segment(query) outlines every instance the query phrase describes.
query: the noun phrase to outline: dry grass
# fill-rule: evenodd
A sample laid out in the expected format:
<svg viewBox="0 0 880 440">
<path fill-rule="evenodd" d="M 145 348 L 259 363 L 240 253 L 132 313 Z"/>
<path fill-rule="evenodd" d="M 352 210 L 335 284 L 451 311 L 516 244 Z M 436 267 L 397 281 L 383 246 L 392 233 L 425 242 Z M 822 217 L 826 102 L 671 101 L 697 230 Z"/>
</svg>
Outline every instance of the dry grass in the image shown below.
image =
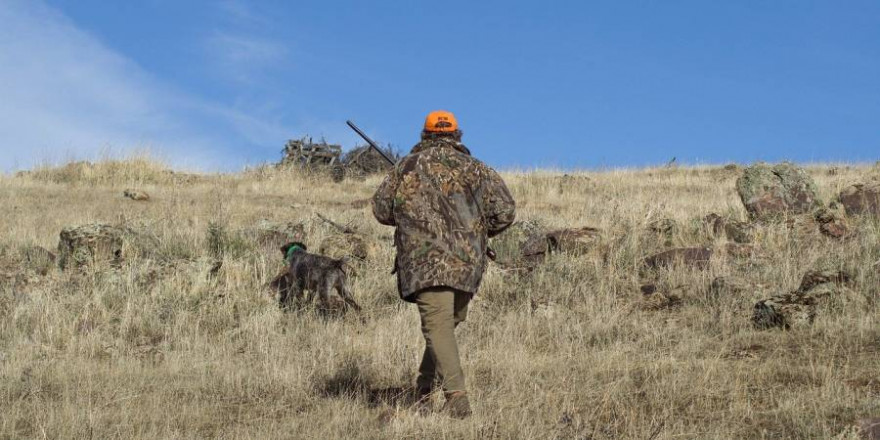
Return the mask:
<svg viewBox="0 0 880 440">
<path fill-rule="evenodd" d="M 369 197 L 379 180 L 335 184 L 262 168 L 237 175 L 196 176 L 171 173 L 149 161 L 121 161 L 88 166 L 77 165 L 0 178 L 0 227 L 4 232 L 0 256 L 0 334 L 0 438 L 522 438 L 643 439 L 834 438 L 860 417 L 880 415 L 880 327 L 877 322 L 880 278 L 880 229 L 876 222 L 852 221 L 857 237 L 841 243 L 798 228 L 767 226 L 758 230 L 758 255 L 750 260 L 720 259 L 704 272 L 680 268 L 654 275 L 662 286 L 678 286 L 683 301 L 675 308 L 656 310 L 640 306 L 640 259 L 669 246 L 707 244 L 699 219 L 711 212 L 745 217 L 733 189 L 736 173 L 718 168 L 654 169 L 584 173 L 573 179 L 549 172 L 505 173 L 519 206 L 518 219 L 536 219 L 551 227 L 594 226 L 605 232 L 597 251 L 583 256 L 556 256 L 528 277 L 491 268 L 465 325 L 459 331 L 476 416 L 463 422 L 437 415 L 422 417 L 389 399 L 385 390 L 410 384 L 422 346 L 416 310 L 397 300 L 391 269 L 391 230 L 374 222 L 368 208 L 350 206 L 351 202 Z M 208 241 L 209 224 L 233 232 L 261 221 L 304 221 L 312 246 L 334 231 L 313 217 L 316 211 L 350 224 L 381 241 L 381 253 L 353 279 L 353 290 L 368 318 L 329 320 L 307 313 L 283 313 L 271 301 L 264 286 L 282 265 L 279 252 L 240 241 L 224 241 L 222 270 L 214 277 L 208 275 L 217 251 Z M 61 227 L 95 221 L 126 225 L 141 234 L 126 243 L 127 262 L 119 269 L 16 274 L 22 249 L 34 244 L 54 250 Z M 806 269 L 827 264 L 847 267 L 855 276 L 857 297 L 837 300 L 809 329 L 758 332 L 748 322 L 754 300 L 796 287 Z M 872 171 L 867 167 L 843 167 L 832 176 L 819 166 L 810 168 L 826 201 L 843 186 Z M 705 293 L 713 277 L 737 276 L 757 286 L 743 296 L 711 297 Z M 665 243 L 645 227 L 659 218 L 671 218 L 684 226 Z M 121 198 L 122 189 L 133 186 L 149 192 L 153 201 L 140 203 Z"/>
</svg>

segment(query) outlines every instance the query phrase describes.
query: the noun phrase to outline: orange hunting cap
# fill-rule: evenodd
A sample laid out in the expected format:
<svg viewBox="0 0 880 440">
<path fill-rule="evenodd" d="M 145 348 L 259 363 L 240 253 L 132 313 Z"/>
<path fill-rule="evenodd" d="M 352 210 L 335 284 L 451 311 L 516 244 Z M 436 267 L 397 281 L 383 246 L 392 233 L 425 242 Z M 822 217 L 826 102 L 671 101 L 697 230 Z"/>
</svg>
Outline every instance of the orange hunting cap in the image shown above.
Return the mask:
<svg viewBox="0 0 880 440">
<path fill-rule="evenodd" d="M 458 129 L 458 125 L 454 115 L 450 112 L 441 110 L 430 112 L 425 121 L 424 132 L 453 132 Z"/>
</svg>

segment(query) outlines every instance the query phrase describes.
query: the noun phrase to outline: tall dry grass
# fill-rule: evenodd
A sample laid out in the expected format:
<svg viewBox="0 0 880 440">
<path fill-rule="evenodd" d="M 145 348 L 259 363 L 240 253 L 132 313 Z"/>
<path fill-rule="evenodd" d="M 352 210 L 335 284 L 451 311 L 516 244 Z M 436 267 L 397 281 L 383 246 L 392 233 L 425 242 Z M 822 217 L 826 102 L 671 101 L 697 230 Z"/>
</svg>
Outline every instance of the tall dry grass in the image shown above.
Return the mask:
<svg viewBox="0 0 880 440">
<path fill-rule="evenodd" d="M 0 179 L 0 289 L 0 438 L 472 438 L 649 439 L 830 438 L 846 435 L 854 419 L 880 415 L 880 336 L 878 296 L 880 249 L 878 222 L 851 220 L 856 237 L 838 242 L 808 231 L 776 224 L 759 228 L 754 259 L 720 258 L 704 272 L 682 268 L 651 275 L 660 286 L 676 288 L 683 298 L 677 307 L 658 310 L 642 307 L 640 261 L 648 254 L 671 247 L 709 244 L 699 220 L 711 211 L 742 218 L 745 214 L 733 190 L 736 172 L 713 167 L 586 172 L 567 177 L 546 171 L 504 173 L 518 203 L 518 219 L 534 219 L 549 227 L 594 226 L 605 232 L 595 251 L 582 256 L 556 255 L 529 276 L 490 267 L 467 321 L 458 331 L 476 415 L 460 422 L 438 414 L 422 417 L 386 395 L 411 383 L 422 347 L 416 310 L 397 300 L 392 269 L 391 229 L 376 224 L 367 207 L 352 207 L 352 202 L 370 197 L 379 179 L 334 183 L 290 172 L 258 169 L 237 175 L 194 176 L 171 172 L 147 160 L 54 167 Z M 315 218 L 316 211 L 353 226 L 381 242 L 379 255 L 358 269 L 351 286 L 366 318 L 326 319 L 307 312 L 281 312 L 264 286 L 282 265 L 280 253 L 244 240 L 215 238 L 267 222 L 302 222 L 313 247 L 335 231 Z M 749 324 L 750 309 L 757 299 L 796 288 L 802 274 L 811 267 L 839 265 L 854 273 L 856 297 L 837 299 L 809 328 L 786 331 L 758 331 Z M 62 272 L 50 266 L 44 275 L 21 256 L 33 245 L 54 249 L 62 226 L 102 222 L 128 226 L 123 267 Z M 841 167 L 834 176 L 821 166 L 810 168 L 825 200 L 871 171 L 868 167 Z M 716 276 L 735 277 L 756 286 L 743 294 L 713 297 L 706 288 Z M 664 217 L 682 225 L 667 241 L 647 230 L 647 225 Z M 151 202 L 139 203 L 122 198 L 122 189 L 134 186 L 151 194 Z M 218 256 L 224 263 L 214 277 L 210 274 Z"/>
</svg>

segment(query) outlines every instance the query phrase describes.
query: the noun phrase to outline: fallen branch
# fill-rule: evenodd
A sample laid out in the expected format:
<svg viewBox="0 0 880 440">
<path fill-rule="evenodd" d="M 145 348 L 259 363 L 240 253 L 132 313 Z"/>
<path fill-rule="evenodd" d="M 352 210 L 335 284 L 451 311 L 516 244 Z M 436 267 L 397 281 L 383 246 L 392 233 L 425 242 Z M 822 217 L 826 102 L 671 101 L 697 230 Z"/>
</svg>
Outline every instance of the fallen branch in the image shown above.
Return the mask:
<svg viewBox="0 0 880 440">
<path fill-rule="evenodd" d="M 315 214 L 318 218 L 332 226 L 341 232 L 346 234 L 350 234 L 357 233 L 357 231 L 349 226 L 344 226 L 326 217 L 321 214 L 316 212 Z"/>
</svg>

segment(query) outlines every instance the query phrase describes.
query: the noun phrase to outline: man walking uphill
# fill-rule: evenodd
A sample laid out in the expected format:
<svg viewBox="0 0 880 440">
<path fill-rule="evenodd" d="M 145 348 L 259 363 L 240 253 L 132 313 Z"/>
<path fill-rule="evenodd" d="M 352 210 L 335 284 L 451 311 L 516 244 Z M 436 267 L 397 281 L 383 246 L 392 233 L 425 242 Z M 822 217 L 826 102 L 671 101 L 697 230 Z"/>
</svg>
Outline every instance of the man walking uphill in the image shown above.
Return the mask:
<svg viewBox="0 0 880 440">
<path fill-rule="evenodd" d="M 513 222 L 515 204 L 503 181 L 496 172 L 470 155 L 470 151 L 461 143 L 461 132 L 453 115 L 443 110 L 428 114 L 421 140 L 383 181 L 373 198 L 373 213 L 380 223 L 396 227 L 395 244 L 397 251 L 395 263 L 399 292 L 403 300 L 417 304 L 426 345 L 416 382 L 418 396 L 422 400 L 431 393 L 435 383 L 439 382 L 446 396 L 445 412 L 454 417 L 467 417 L 471 412 L 454 332 L 455 327 L 465 320 L 468 303 L 479 287 L 487 262 L 487 238 L 501 232 Z"/>
</svg>

